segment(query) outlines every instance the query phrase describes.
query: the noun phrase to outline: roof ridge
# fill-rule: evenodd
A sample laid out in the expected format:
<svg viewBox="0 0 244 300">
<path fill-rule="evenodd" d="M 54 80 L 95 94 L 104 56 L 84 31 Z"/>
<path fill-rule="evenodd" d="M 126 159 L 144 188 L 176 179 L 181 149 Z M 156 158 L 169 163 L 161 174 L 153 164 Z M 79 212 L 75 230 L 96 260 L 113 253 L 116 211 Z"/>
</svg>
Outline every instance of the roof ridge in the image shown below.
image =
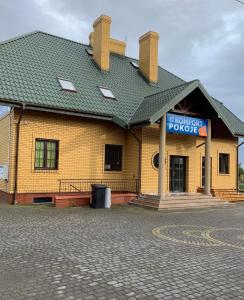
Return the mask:
<svg viewBox="0 0 244 300">
<path fill-rule="evenodd" d="M 89 46 L 88 44 L 80 43 L 76 41 L 63 37 L 53 34 L 39 30 L 37 30 L 24 34 L 20 35 L 13 38 L 8 39 L 4 41 L 0 42 L 0 45 L 2 45 L 10 43 L 29 36 L 40 33 L 46 35 L 60 39 L 85 46 Z"/>
<path fill-rule="evenodd" d="M 194 82 L 199 82 L 199 80 L 197 79 L 190 81 L 182 83 L 182 84 L 175 86 L 171 88 L 169 88 L 165 90 L 160 91 L 156 93 L 151 94 L 144 97 L 144 99 L 149 98 L 158 94 L 160 94 L 168 91 L 171 90 L 175 89 L 188 84 L 189 85 Z"/>
<path fill-rule="evenodd" d="M 50 33 L 42 31 L 37 31 L 40 33 L 53 37 L 64 40 L 74 43 L 85 46 L 89 46 L 88 44 L 77 42 L 79 41 L 72 40 L 68 38 L 63 37 Z"/>
<path fill-rule="evenodd" d="M 36 30 L 25 34 L 19 35 L 14 37 L 0 42 L 0 45 L 2 45 L 10 43 L 26 37 L 33 35 L 40 32 L 41 31 Z"/>
<path fill-rule="evenodd" d="M 215 98 L 211 96 L 212 99 L 223 105 L 224 105 L 223 102 L 222 102 Z"/>
</svg>

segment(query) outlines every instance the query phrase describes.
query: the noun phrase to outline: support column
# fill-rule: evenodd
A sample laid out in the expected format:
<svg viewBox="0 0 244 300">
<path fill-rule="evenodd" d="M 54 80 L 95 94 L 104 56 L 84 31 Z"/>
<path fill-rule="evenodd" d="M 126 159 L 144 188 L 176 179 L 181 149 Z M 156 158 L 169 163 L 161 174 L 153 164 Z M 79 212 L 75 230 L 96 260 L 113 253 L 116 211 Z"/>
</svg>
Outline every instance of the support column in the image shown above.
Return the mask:
<svg viewBox="0 0 244 300">
<path fill-rule="evenodd" d="M 212 120 L 208 119 L 208 127 L 206 140 L 205 147 L 205 194 L 207 195 L 211 195 L 211 121 Z"/>
<path fill-rule="evenodd" d="M 160 197 L 160 201 L 164 199 L 164 177 L 165 171 L 164 173 L 165 167 L 165 163 L 166 145 L 166 113 L 160 120 L 160 132 L 159 151 L 159 160 L 158 179 L 158 196 Z"/>
</svg>

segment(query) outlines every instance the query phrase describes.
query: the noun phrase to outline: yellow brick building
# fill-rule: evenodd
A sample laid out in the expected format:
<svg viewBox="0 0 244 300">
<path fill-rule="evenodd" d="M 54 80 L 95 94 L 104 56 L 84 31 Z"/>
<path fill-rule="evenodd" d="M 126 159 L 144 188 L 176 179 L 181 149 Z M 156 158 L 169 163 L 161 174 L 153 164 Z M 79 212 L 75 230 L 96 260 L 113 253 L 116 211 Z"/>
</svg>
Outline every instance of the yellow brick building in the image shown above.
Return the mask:
<svg viewBox="0 0 244 300">
<path fill-rule="evenodd" d="M 4 84 L 0 88 L 0 100 L 2 104 L 10 106 L 12 110 L 0 119 L 0 200 L 12 203 L 36 203 L 44 201 L 54 201 L 55 197 L 61 196 L 77 198 L 77 194 L 85 196 L 89 194 L 92 183 L 103 183 L 112 188 L 114 203 L 123 203 L 139 194 L 158 195 L 160 199 L 172 193 L 195 193 L 199 191 L 207 193 L 216 190 L 235 190 L 237 182 L 237 154 L 238 136 L 244 136 L 244 124 L 218 101 L 210 96 L 199 81 L 186 82 L 158 66 L 158 33 L 148 32 L 139 39 L 139 61 L 125 56 L 125 43 L 110 37 L 111 17 L 101 15 L 94 23 L 94 31 L 90 35 L 90 45 L 85 45 L 40 32 L 32 33 L 0 44 L 0 70 Z M 201 129 L 191 126 L 195 134 L 189 134 L 188 122 L 207 122 Z M 172 114 L 177 123 L 169 125 L 168 119 Z M 177 122 L 185 122 L 184 131 Z M 13 70 L 12 64 L 18 65 L 18 70 Z M 178 129 L 170 132 L 170 127 Z"/>
</svg>

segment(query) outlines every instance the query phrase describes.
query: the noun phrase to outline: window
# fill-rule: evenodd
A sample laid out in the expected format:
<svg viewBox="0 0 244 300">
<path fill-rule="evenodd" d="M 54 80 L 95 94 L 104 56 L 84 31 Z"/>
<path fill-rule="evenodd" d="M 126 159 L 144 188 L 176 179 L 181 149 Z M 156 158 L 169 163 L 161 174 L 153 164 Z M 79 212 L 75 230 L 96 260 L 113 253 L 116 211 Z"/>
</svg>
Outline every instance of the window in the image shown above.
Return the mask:
<svg viewBox="0 0 244 300">
<path fill-rule="evenodd" d="M 92 56 L 93 54 L 93 50 L 89 48 L 87 48 L 86 51 L 88 54 L 88 55 Z"/>
<path fill-rule="evenodd" d="M 138 68 L 139 68 L 139 66 L 137 62 L 135 61 L 130 61 L 130 63 L 131 63 L 133 67 Z"/>
<path fill-rule="evenodd" d="M 37 139 L 36 138 L 35 145 L 35 169 L 45 169 L 54 170 L 58 169 L 58 141 L 49 140 Z"/>
<path fill-rule="evenodd" d="M 76 90 L 72 81 L 60 78 L 58 78 L 59 83 L 62 89 L 62 90 L 76 92 Z"/>
<path fill-rule="evenodd" d="M 219 173 L 222 174 L 229 174 L 229 154 L 220 153 L 219 156 Z"/>
<path fill-rule="evenodd" d="M 153 157 L 152 162 L 153 166 L 157 169 L 159 168 L 159 153 L 156 153 Z"/>
<path fill-rule="evenodd" d="M 112 92 L 112 91 L 107 88 L 103 87 L 99 87 L 99 89 L 105 98 L 116 99 Z"/>
<path fill-rule="evenodd" d="M 108 171 L 121 171 L 122 169 L 122 145 L 107 145 L 109 144 L 105 145 L 105 170 Z"/>
</svg>

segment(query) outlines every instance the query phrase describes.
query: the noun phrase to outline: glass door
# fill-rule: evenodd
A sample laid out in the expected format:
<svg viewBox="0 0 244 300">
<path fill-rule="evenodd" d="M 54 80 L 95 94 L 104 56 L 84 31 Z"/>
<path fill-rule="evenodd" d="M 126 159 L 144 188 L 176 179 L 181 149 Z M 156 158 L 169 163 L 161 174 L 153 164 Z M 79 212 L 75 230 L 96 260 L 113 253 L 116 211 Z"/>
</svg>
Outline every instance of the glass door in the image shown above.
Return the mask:
<svg viewBox="0 0 244 300">
<path fill-rule="evenodd" d="M 175 193 L 184 192 L 186 191 L 186 157 L 182 156 L 170 156 L 170 191 Z"/>
</svg>

